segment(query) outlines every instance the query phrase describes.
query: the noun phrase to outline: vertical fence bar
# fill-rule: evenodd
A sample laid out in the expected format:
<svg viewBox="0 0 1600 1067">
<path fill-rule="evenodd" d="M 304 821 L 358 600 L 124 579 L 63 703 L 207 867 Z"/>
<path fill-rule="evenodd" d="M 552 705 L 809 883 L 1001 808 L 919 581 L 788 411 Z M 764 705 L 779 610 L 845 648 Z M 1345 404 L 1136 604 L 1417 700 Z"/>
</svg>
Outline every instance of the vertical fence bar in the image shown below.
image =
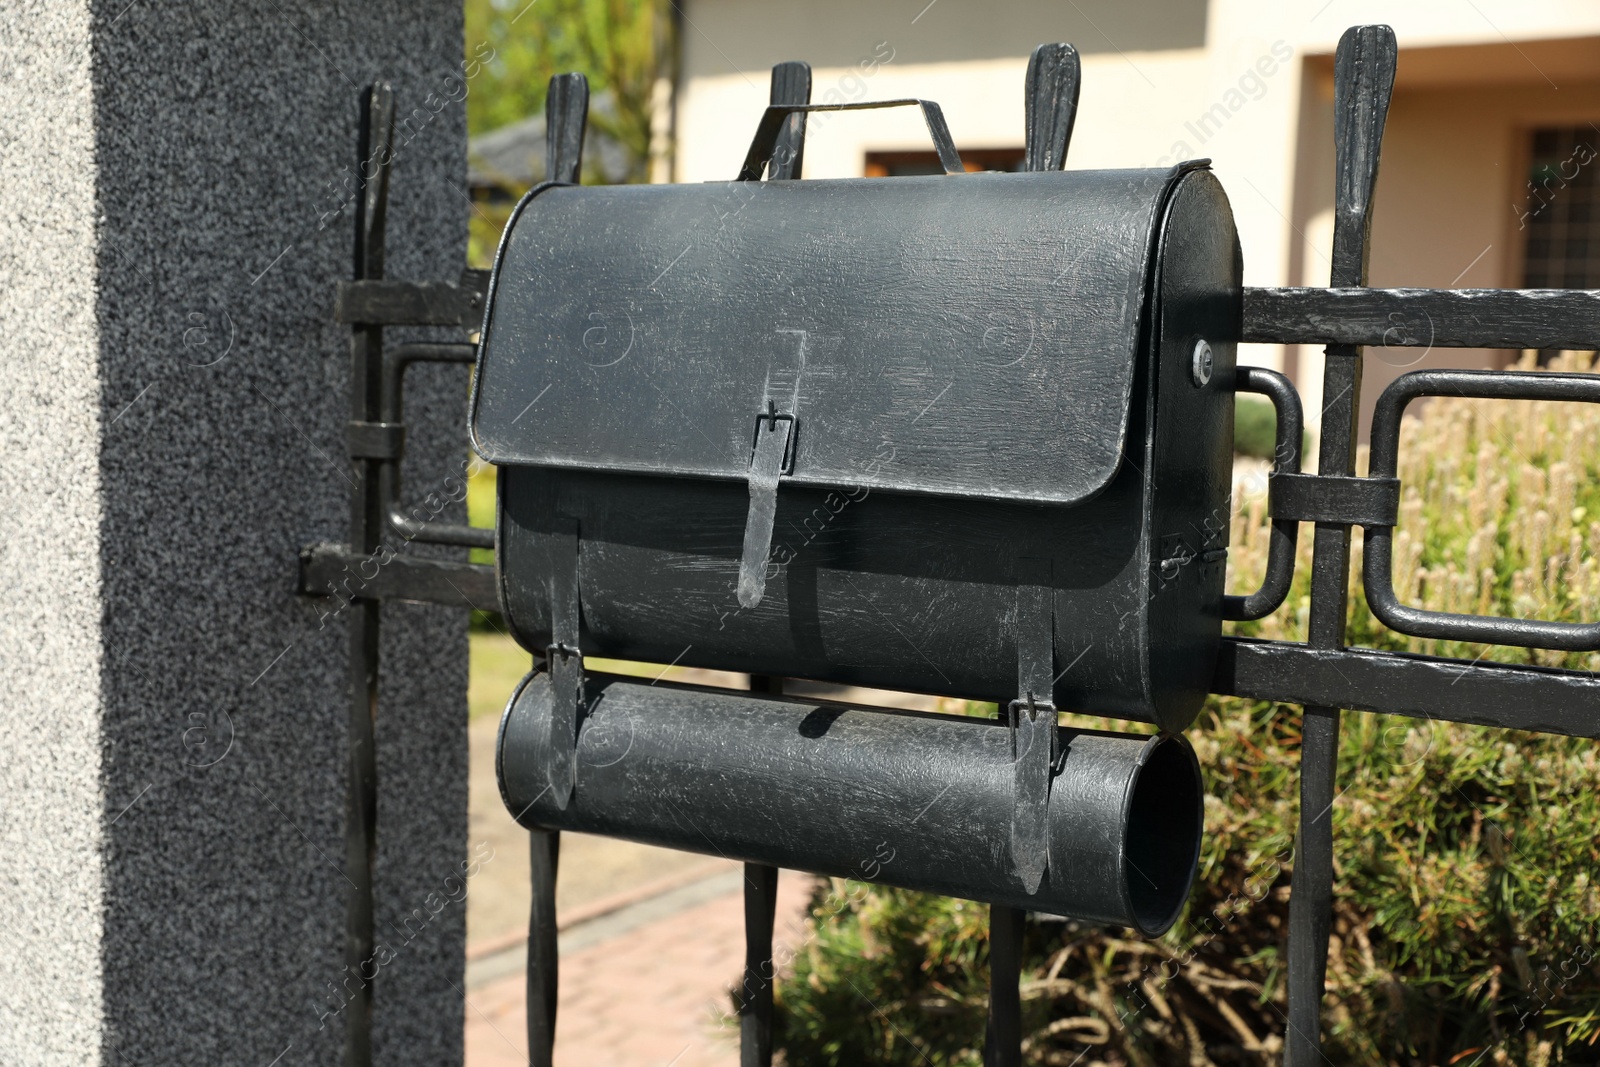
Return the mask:
<svg viewBox="0 0 1600 1067">
<path fill-rule="evenodd" d="M 779 872 L 776 867 L 746 862 L 744 895 L 745 949 L 744 976 L 740 1001 L 740 1067 L 769 1067 L 772 1057 L 774 984 L 772 950 Z"/>
<path fill-rule="evenodd" d="M 772 946 L 775 922 L 779 869 L 763 864 L 745 863 L 744 874 L 745 965 L 739 1003 L 741 1067 L 770 1067 L 772 1058 L 775 975 Z M 770 180 L 793 180 L 801 177 L 807 114 L 789 115 L 777 139 L 769 172 Z M 770 99 L 771 104 L 808 104 L 811 98 L 811 70 L 805 62 L 790 61 L 775 65 L 771 70 Z M 751 691 L 777 695 L 782 694 L 782 678 L 754 674 L 750 684 Z"/>
<path fill-rule="evenodd" d="M 351 887 L 347 895 L 345 953 L 347 969 L 357 980 L 346 1014 L 344 1061 L 347 1067 L 369 1067 L 371 1059 L 372 986 L 363 976 L 374 945 L 372 870 L 375 858 L 376 772 L 375 750 L 380 608 L 376 599 L 361 599 L 350 605 L 350 687 L 347 722 L 346 877 Z M 357 175 L 361 185 L 356 207 L 353 277 L 358 280 L 383 278 L 386 211 L 394 115 L 393 89 L 380 82 L 362 94 Z M 382 400 L 382 327 L 370 325 L 353 326 L 351 345 L 351 419 L 364 422 L 379 420 Z M 352 460 L 353 479 L 350 545 L 363 556 L 376 551 L 384 529 L 377 461 L 361 458 Z M 368 160 L 378 163 L 368 177 Z"/>
<path fill-rule="evenodd" d="M 775 923 L 779 868 L 757 863 L 745 863 L 744 868 L 744 909 L 745 963 L 739 1003 L 740 1025 L 740 1067 L 770 1067 L 772 1058 L 775 972 L 772 946 Z M 754 674 L 751 678 L 751 691 L 776 695 L 782 694 L 782 678 Z"/>
<path fill-rule="evenodd" d="M 802 174 L 804 145 L 807 121 L 807 113 L 801 112 L 787 117 L 776 141 L 768 176 L 772 180 L 798 180 Z M 772 67 L 769 103 L 774 104 L 809 104 L 811 93 L 811 71 L 808 64 L 798 61 L 788 61 Z"/>
<path fill-rule="evenodd" d="M 530 868 L 532 892 L 530 906 L 525 998 L 529 1063 L 533 1067 L 552 1067 L 556 1020 L 559 973 L 555 903 L 555 890 L 559 861 L 560 836 L 559 831 L 530 831 Z"/>
<path fill-rule="evenodd" d="M 525 986 L 526 1031 L 529 1067 L 553 1067 L 559 983 L 559 960 L 555 900 L 561 834 L 554 830 L 535 830 L 529 832 L 531 891 Z M 588 80 L 580 73 L 554 75 L 549 82 L 546 106 L 546 180 L 576 184 L 580 178 L 589 96 Z"/>
<path fill-rule="evenodd" d="M 1073 131 L 1081 81 L 1081 63 L 1076 49 L 1068 43 L 1040 44 L 1031 55 L 1025 79 L 1026 170 L 1039 172 L 1063 169 Z M 984 1049 L 984 1067 L 1018 1067 L 1021 1063 L 1022 1022 L 1021 1018 L 1020 977 L 1025 911 L 993 904 L 989 913 L 990 941 L 990 992 Z"/>
<path fill-rule="evenodd" d="M 547 93 L 546 164 L 546 181 L 578 184 L 581 176 L 581 165 L 589 99 L 589 87 L 585 76 L 578 73 L 568 73 L 551 77 Z"/>
<path fill-rule="evenodd" d="M 990 999 L 984 1053 L 984 1067 L 1020 1067 L 1022 1033 L 1020 991 L 1020 972 L 1025 914 L 1022 910 L 1000 905 L 990 905 Z"/>
<path fill-rule="evenodd" d="M 775 976 L 772 945 L 775 922 L 779 868 L 757 863 L 745 863 L 744 868 L 744 911 L 745 963 L 739 1003 L 740 1027 L 740 1067 L 770 1067 L 772 1056 Z M 754 674 L 751 678 L 750 691 L 778 695 L 782 693 L 782 678 Z"/>
<path fill-rule="evenodd" d="M 1039 172 L 1063 169 L 1074 125 L 1081 84 L 1081 63 L 1077 51 L 1070 43 L 1040 44 L 1031 55 L 1025 78 L 1025 170 Z"/>
<path fill-rule="evenodd" d="M 1299 831 L 1292 878 L 1289 933 L 1287 1067 L 1312 1067 L 1320 1061 L 1320 1010 L 1325 984 L 1333 889 L 1332 807 L 1334 803 L 1340 708 L 1309 705 L 1304 709 Z M 1341 288 L 1365 285 L 1372 198 L 1376 182 L 1382 136 L 1392 90 L 1397 54 L 1394 32 L 1386 25 L 1353 27 L 1342 36 L 1337 49 L 1335 77 L 1336 210 L 1330 286 Z M 1353 475 L 1360 411 L 1362 350 L 1355 345 L 1333 345 L 1326 347 L 1319 474 Z M 1344 647 L 1348 594 L 1351 527 L 1319 523 L 1315 528 L 1308 642 L 1312 648 L 1337 649 Z"/>
</svg>

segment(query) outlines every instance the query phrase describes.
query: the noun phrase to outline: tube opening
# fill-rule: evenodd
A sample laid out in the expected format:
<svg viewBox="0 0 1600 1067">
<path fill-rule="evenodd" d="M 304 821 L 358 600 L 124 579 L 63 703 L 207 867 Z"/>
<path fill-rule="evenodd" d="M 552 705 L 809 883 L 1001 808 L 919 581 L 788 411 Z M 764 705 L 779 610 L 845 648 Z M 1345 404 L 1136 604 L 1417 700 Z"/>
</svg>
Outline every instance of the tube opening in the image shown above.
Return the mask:
<svg viewBox="0 0 1600 1067">
<path fill-rule="evenodd" d="M 1127 810 L 1126 843 L 1123 859 L 1124 887 L 1137 928 L 1148 937 L 1161 934 L 1175 922 L 1185 902 L 1197 870 L 1203 815 L 1203 788 L 1196 759 L 1188 745 L 1175 737 L 1156 741 L 1135 777 Z"/>
</svg>

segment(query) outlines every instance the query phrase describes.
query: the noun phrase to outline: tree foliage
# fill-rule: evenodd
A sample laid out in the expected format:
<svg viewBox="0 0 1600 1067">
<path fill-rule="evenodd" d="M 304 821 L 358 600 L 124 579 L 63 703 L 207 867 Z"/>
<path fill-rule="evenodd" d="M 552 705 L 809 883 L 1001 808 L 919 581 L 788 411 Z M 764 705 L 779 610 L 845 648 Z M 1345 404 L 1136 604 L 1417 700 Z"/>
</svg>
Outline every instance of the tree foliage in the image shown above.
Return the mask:
<svg viewBox="0 0 1600 1067">
<path fill-rule="evenodd" d="M 645 0 L 465 0 L 466 56 L 483 64 L 467 97 L 469 132 L 478 135 L 541 112 L 551 76 L 575 70 L 588 76 L 593 99 L 604 98 L 604 105 L 590 108 L 590 130 L 623 147 L 626 161 L 621 173 L 600 173 L 599 153 L 587 152 L 585 180 L 603 182 L 644 181 L 648 177 L 651 143 L 652 101 L 657 71 L 657 1 Z"/>
</svg>

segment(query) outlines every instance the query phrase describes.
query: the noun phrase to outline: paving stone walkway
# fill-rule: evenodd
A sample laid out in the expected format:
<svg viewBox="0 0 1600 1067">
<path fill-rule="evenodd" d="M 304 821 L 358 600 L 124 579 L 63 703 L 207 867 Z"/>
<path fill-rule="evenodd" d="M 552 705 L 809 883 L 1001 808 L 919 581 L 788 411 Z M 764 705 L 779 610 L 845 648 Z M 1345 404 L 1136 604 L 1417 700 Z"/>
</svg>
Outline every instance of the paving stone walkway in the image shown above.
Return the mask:
<svg viewBox="0 0 1600 1067">
<path fill-rule="evenodd" d="M 560 1067 L 737 1067 L 737 1031 L 718 1022 L 730 1009 L 729 989 L 741 979 L 743 955 L 743 905 L 739 876 L 725 874 L 563 930 L 555 1062 Z M 515 972 L 474 985 L 469 971 L 465 1043 L 467 1067 L 511 1067 L 526 1064 L 524 988 L 518 953 Z M 785 870 L 780 879 L 774 954 L 780 961 L 801 948 L 805 937 L 804 914 L 813 879 Z"/>
</svg>

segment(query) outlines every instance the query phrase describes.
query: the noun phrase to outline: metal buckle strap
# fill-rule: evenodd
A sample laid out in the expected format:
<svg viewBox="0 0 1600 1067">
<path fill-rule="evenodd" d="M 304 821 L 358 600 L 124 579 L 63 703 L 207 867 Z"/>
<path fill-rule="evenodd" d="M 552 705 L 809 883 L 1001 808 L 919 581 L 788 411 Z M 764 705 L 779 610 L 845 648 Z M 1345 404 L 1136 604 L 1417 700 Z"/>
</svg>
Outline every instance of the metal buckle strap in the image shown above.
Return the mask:
<svg viewBox="0 0 1600 1067">
<path fill-rule="evenodd" d="M 558 808 L 565 810 L 576 784 L 576 743 L 579 717 L 584 698 L 584 675 L 580 650 L 581 608 L 579 581 L 579 529 L 577 520 L 559 516 L 553 530 L 543 536 L 547 553 L 551 612 L 551 642 L 547 649 L 547 662 L 552 681 L 553 704 L 551 709 L 548 782 Z"/>
<path fill-rule="evenodd" d="M 736 591 L 738 601 L 743 609 L 755 608 L 763 598 L 766 580 L 766 566 L 773 534 L 777 503 L 777 490 L 780 476 L 788 472 L 792 464 L 791 444 L 795 422 L 792 414 L 779 413 L 769 400 L 767 412 L 757 417 L 748 478 L 750 501 Z"/>
<path fill-rule="evenodd" d="M 1057 718 L 1053 697 L 1054 671 L 1054 627 L 1052 565 L 1049 559 L 1023 558 L 1017 561 L 1016 617 L 1014 633 L 1018 659 L 1018 698 L 1007 706 L 1013 741 L 1014 807 L 1010 839 L 1012 871 L 1027 893 L 1037 892 L 1048 863 L 1048 803 L 1055 752 Z"/>
<path fill-rule="evenodd" d="M 1400 481 L 1391 477 L 1363 477 L 1282 472 L 1274 474 L 1269 483 L 1269 502 L 1272 519 L 1376 527 L 1393 527 L 1397 521 L 1400 497 Z"/>
</svg>

